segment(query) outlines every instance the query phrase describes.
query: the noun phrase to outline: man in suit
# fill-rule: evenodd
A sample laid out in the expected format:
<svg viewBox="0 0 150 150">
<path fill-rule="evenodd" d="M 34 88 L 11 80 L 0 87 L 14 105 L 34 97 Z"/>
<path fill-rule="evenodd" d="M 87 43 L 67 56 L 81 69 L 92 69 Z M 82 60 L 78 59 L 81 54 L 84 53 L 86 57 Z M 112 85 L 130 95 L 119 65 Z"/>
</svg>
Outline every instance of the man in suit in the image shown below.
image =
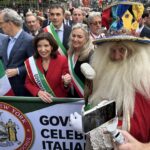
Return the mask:
<svg viewBox="0 0 150 150">
<path fill-rule="evenodd" d="M 65 16 L 64 21 L 65 25 L 71 26 L 72 21 L 71 18 L 71 12 L 67 10 L 65 12 Z"/>
<path fill-rule="evenodd" d="M 38 33 L 39 35 L 39 33 L 41 29 L 40 23 L 37 18 L 38 17 L 34 15 L 36 14 L 30 13 L 32 14 L 27 14 L 25 18 L 25 22 L 29 32 L 27 32 L 33 36 L 36 36 Z"/>
<path fill-rule="evenodd" d="M 80 8 L 76 8 L 73 10 L 72 19 L 72 25 L 73 25 L 77 23 L 83 23 L 84 19 L 84 13 Z"/>
<path fill-rule="evenodd" d="M 68 41 L 71 30 L 71 27 L 64 24 L 64 15 L 65 11 L 63 7 L 59 5 L 55 4 L 57 5 L 52 5 L 50 8 L 50 18 L 51 22 L 50 25 L 49 25 L 43 29 L 45 33 L 46 32 L 50 32 L 53 36 L 57 42 L 59 46 L 59 49 L 58 50 L 61 55 L 63 55 L 67 56 L 68 45 Z"/>
<path fill-rule="evenodd" d="M 145 11 L 143 14 L 139 24 L 139 27 L 136 32 L 137 32 L 137 34 L 141 37 L 145 37 L 150 38 L 150 27 L 149 29 L 150 23 L 150 17 L 149 13 Z"/>
<path fill-rule="evenodd" d="M 2 10 L 0 14 L 0 25 L 4 33 L 9 36 L 7 38 L 3 40 L 3 44 L 1 48 L 2 49 L 2 53 L 1 54 L 5 69 L 6 69 L 6 73 L 8 77 L 13 90 L 16 96 L 29 96 L 29 94 L 25 88 L 24 85 L 24 83 L 26 75 L 26 70 L 24 65 L 24 61 L 33 54 L 33 50 L 32 41 L 33 37 L 24 31 L 22 30 L 22 26 L 23 22 L 21 17 L 19 16 L 17 12 L 11 9 L 5 8 L 7 9 Z"/>
</svg>

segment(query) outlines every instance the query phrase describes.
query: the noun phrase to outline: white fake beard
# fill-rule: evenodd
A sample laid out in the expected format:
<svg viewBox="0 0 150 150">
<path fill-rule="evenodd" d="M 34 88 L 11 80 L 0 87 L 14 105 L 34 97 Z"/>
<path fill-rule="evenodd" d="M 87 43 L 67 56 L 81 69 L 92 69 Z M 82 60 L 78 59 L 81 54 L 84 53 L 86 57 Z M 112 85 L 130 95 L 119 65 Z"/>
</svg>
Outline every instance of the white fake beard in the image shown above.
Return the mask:
<svg viewBox="0 0 150 150">
<path fill-rule="evenodd" d="M 89 102 L 95 106 L 103 100 L 105 99 L 110 100 L 115 100 L 118 112 L 126 114 L 129 113 L 131 117 L 132 115 L 134 110 L 134 106 L 135 92 L 138 92 L 147 98 L 150 98 L 150 46 L 147 45 L 130 42 L 127 42 L 123 45 L 127 45 L 132 51 L 132 56 L 122 61 L 111 61 L 109 57 L 109 52 L 110 46 L 114 44 L 112 43 L 107 43 L 103 44 L 96 49 L 92 60 L 92 66 L 95 70 L 96 72 L 96 76 L 94 80 L 93 81 L 93 90 L 92 94 L 89 98 Z"/>
</svg>

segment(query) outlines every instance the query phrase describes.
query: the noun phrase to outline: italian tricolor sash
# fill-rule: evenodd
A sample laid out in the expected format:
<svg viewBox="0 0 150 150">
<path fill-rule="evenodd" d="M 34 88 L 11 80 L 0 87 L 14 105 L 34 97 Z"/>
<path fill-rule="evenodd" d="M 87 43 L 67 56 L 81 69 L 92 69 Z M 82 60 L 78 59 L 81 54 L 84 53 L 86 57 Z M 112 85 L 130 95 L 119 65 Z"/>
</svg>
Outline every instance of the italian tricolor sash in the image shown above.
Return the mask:
<svg viewBox="0 0 150 150">
<path fill-rule="evenodd" d="M 47 81 L 44 75 L 38 68 L 36 64 L 33 56 L 32 56 L 28 58 L 25 62 L 26 69 L 29 76 L 32 82 L 33 81 L 41 90 L 46 91 L 51 94 L 51 96 L 55 97 L 55 95 L 53 91 Z"/>
<path fill-rule="evenodd" d="M 66 56 L 67 56 L 67 51 L 60 40 L 60 39 L 54 28 L 53 24 L 51 22 L 50 25 L 44 28 L 44 32 L 48 32 L 52 34 L 55 39 L 56 40 L 59 47 L 58 50 L 61 55 Z"/>
<path fill-rule="evenodd" d="M 7 76 L 5 73 L 5 72 L 1 59 L 0 61 L 0 96 L 14 96 L 13 89 L 12 91 L 11 86 Z"/>
<path fill-rule="evenodd" d="M 68 58 L 68 62 L 69 70 L 72 77 L 73 83 L 73 84 L 79 96 L 82 97 L 84 96 L 84 85 L 82 81 L 80 79 L 76 74 L 74 71 L 74 68 L 76 63 L 75 56 L 74 55 L 70 55 L 69 53 Z"/>
</svg>

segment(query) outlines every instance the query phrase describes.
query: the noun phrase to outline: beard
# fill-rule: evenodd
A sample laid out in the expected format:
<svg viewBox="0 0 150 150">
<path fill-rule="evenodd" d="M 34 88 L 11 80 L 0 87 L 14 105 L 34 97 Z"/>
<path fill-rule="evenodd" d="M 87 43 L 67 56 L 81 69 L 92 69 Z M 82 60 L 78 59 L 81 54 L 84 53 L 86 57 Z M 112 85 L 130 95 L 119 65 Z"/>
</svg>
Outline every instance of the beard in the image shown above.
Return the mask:
<svg viewBox="0 0 150 150">
<path fill-rule="evenodd" d="M 140 93 L 142 95 L 146 98 L 150 98 L 150 46 L 147 44 L 139 44 L 135 42 L 130 42 L 124 41 L 126 42 L 120 42 L 120 44 L 122 44 L 126 45 L 127 49 L 129 48 L 132 52 L 131 56 L 124 58 L 124 60 L 120 61 L 113 61 L 109 58 L 110 48 L 114 43 L 115 42 L 109 43 L 105 43 L 100 46 L 96 49 L 92 59 L 91 64 L 94 69 L 96 72 L 96 76 L 93 81 L 93 89 L 92 93 L 89 98 L 89 102 L 94 106 L 100 103 L 101 101 L 106 100 L 115 100 L 118 114 L 129 114 L 131 116 L 133 115 L 134 109 L 135 96 L 136 92 Z M 123 119 L 127 120 L 124 115 L 123 115 Z"/>
</svg>

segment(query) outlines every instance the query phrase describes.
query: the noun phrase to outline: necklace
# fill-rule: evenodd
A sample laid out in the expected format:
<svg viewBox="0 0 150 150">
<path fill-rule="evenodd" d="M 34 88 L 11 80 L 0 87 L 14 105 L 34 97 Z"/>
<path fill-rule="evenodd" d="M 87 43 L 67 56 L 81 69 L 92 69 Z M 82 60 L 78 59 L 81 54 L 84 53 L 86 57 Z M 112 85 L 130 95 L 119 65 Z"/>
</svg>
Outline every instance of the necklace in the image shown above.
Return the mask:
<svg viewBox="0 0 150 150">
<path fill-rule="evenodd" d="M 49 58 L 48 60 L 42 61 L 42 65 L 44 70 L 47 71 L 49 66 L 50 60 Z"/>
</svg>

